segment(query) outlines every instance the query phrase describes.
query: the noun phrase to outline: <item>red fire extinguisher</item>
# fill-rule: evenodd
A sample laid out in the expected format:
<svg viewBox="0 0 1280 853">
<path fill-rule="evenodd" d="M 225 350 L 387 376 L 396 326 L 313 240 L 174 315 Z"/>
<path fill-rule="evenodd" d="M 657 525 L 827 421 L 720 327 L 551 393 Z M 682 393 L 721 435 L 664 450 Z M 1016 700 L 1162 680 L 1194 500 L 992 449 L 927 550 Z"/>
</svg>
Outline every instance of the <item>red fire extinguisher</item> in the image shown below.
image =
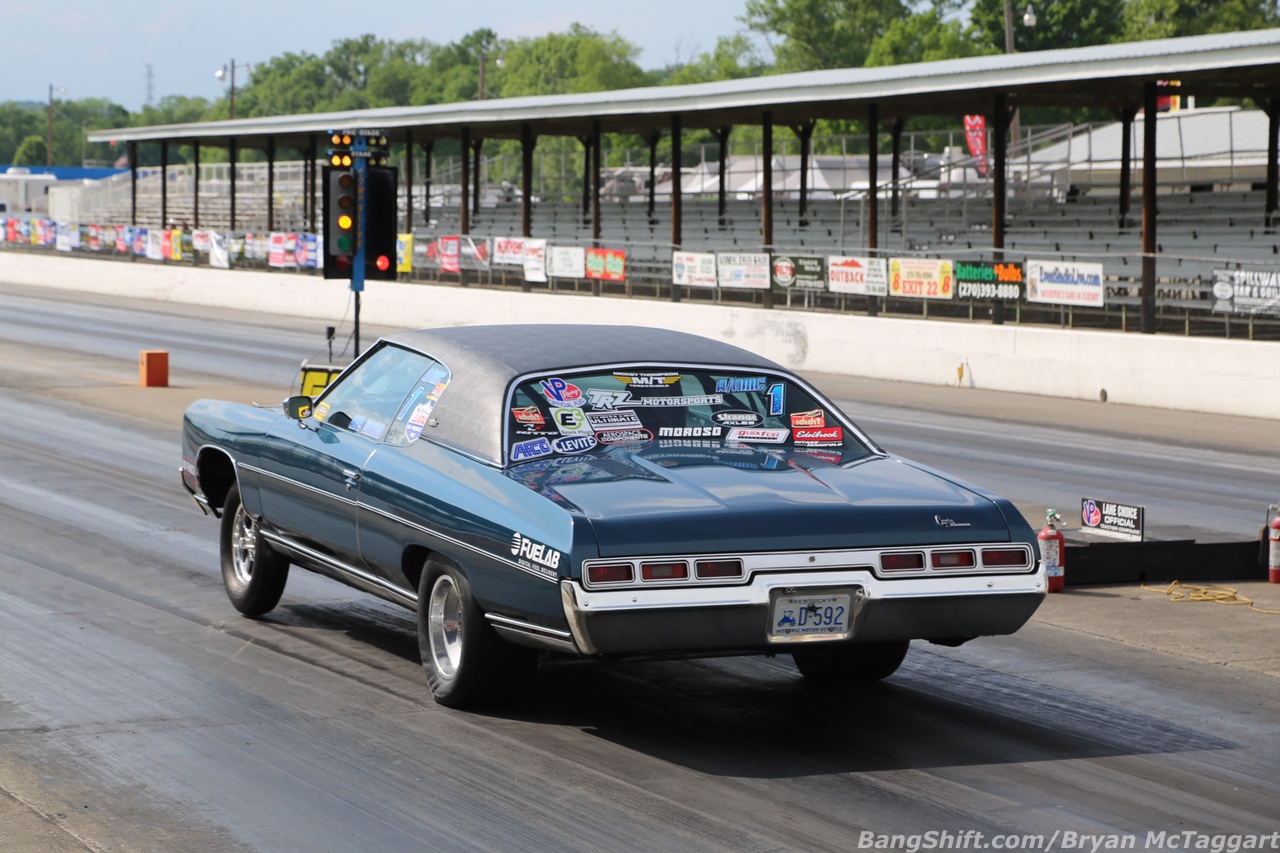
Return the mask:
<svg viewBox="0 0 1280 853">
<path fill-rule="evenodd" d="M 1269 557 L 1268 562 L 1270 583 L 1280 584 L 1280 514 L 1277 514 L 1269 524 Z"/>
<path fill-rule="evenodd" d="M 1061 523 L 1061 516 L 1053 509 L 1047 509 L 1045 526 L 1037 535 L 1042 559 L 1045 566 L 1048 578 L 1048 592 L 1060 591 L 1064 588 L 1065 578 L 1064 572 L 1065 564 L 1065 537 L 1054 525 L 1055 520 Z M 1273 537 L 1272 549 L 1274 554 L 1280 552 Z M 1279 531 L 1273 531 L 1273 536 Z"/>
</svg>

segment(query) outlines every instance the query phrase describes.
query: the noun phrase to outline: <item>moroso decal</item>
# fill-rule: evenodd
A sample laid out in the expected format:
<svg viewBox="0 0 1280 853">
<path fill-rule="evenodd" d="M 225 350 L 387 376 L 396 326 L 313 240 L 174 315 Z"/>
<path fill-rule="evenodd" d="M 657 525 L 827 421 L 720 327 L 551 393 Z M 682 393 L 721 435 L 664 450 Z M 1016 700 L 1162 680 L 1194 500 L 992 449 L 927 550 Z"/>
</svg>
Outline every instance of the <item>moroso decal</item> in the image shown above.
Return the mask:
<svg viewBox="0 0 1280 853">
<path fill-rule="evenodd" d="M 699 427 L 659 427 L 659 436 L 665 438 L 719 437 L 723 433 L 723 428 L 719 426 L 703 426 Z"/>
</svg>

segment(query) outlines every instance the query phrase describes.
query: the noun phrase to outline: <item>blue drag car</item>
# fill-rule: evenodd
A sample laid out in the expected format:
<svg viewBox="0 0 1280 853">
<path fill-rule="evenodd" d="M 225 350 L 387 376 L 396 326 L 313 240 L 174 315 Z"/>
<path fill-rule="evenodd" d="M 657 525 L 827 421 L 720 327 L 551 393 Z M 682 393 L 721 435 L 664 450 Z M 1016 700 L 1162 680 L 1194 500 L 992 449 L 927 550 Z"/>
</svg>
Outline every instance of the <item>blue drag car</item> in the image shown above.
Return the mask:
<svg viewBox="0 0 1280 853">
<path fill-rule="evenodd" d="M 289 397 L 283 411 L 208 400 L 194 402 L 184 417 L 182 483 L 202 508 L 221 518 L 222 574 L 232 604 L 249 617 L 265 614 L 279 603 L 291 564 L 326 575 L 416 611 L 423 666 L 436 701 L 457 707 L 514 697 L 548 654 L 608 659 L 790 653 L 804 678 L 835 687 L 884 678 L 897 670 L 913 638 L 954 645 L 978 636 L 1013 633 L 1028 620 L 1045 595 L 1046 581 L 1032 530 L 1010 501 L 883 451 L 807 382 L 767 359 L 724 343 L 673 331 L 625 326 L 505 325 L 401 332 L 377 342 L 316 398 Z"/>
</svg>

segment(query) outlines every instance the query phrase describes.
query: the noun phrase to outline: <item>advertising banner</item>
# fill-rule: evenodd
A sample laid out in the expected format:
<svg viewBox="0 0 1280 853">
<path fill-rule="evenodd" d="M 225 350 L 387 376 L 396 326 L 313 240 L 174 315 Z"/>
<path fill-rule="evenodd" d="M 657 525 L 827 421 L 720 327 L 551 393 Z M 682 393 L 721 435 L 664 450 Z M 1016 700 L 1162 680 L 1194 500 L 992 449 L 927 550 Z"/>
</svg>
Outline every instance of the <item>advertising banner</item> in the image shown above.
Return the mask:
<svg viewBox="0 0 1280 853">
<path fill-rule="evenodd" d="M 209 262 L 211 267 L 223 269 L 230 269 L 230 255 L 226 239 L 215 232 L 209 232 L 210 241 L 209 256 Z"/>
<path fill-rule="evenodd" d="M 268 266 L 274 268 L 284 268 L 285 243 L 284 234 L 277 232 L 272 232 L 269 236 L 269 242 L 270 246 L 268 256 Z"/>
<path fill-rule="evenodd" d="M 828 256 L 827 261 L 828 288 L 832 292 L 870 296 L 886 296 L 888 292 L 887 264 L 885 259 L 854 256 Z"/>
<path fill-rule="evenodd" d="M 715 287 L 717 283 L 716 256 L 712 253 L 702 253 L 674 251 L 672 257 L 672 266 L 673 284 L 682 286 L 703 287 Z"/>
<path fill-rule="evenodd" d="M 1087 498 L 1083 498 L 1081 516 L 1083 531 L 1097 533 L 1139 541 L 1144 540 L 1144 508 L 1140 506 L 1122 504 L 1114 502 Z"/>
<path fill-rule="evenodd" d="M 167 241 L 164 240 L 164 231 L 155 229 L 149 229 L 144 232 L 145 248 L 145 256 L 151 260 L 163 260 L 164 256 L 163 248 Z"/>
<path fill-rule="evenodd" d="M 99 225 L 88 225 L 88 246 L 91 251 L 97 252 L 101 251 L 102 246 L 103 228 Z"/>
<path fill-rule="evenodd" d="M 490 270 L 490 260 L 492 256 L 490 238 L 482 238 L 478 243 L 472 238 L 468 236 L 466 245 L 462 249 L 464 257 L 471 257 L 478 268 L 484 270 Z"/>
<path fill-rule="evenodd" d="M 768 289 L 770 285 L 770 255 L 761 253 L 716 253 L 716 259 L 718 282 L 721 288 L 739 288 Z"/>
<path fill-rule="evenodd" d="M 1024 271 L 1021 262 L 974 262 L 956 261 L 955 266 L 956 293 L 959 298 L 1010 300 L 1015 301 L 1021 298 L 1024 279 Z"/>
<path fill-rule="evenodd" d="M 1250 314 L 1262 314 L 1275 315 L 1280 314 L 1280 271 L 1232 270 L 1214 270 L 1213 294 L 1215 299 L 1213 309 L 1215 313 Z"/>
<path fill-rule="evenodd" d="M 193 251 L 202 252 L 209 252 L 210 240 L 209 231 L 202 229 L 192 231 L 192 245 Z"/>
<path fill-rule="evenodd" d="M 547 251 L 547 275 L 554 278 L 585 278 L 585 250 L 581 247 L 550 247 Z"/>
<path fill-rule="evenodd" d="M 1026 264 L 1027 302 L 1102 307 L 1105 301 L 1105 288 L 1103 280 L 1103 265 L 1095 263 L 1073 263 L 1058 261 L 1027 260 Z"/>
<path fill-rule="evenodd" d="M 441 272 L 459 273 L 461 269 L 461 241 L 459 236 L 441 236 L 439 240 L 439 258 Z"/>
<path fill-rule="evenodd" d="M 947 260 L 910 258 L 894 258 L 889 260 L 889 296 L 894 297 L 933 299 L 952 299 L 955 293 L 952 262 Z"/>
<path fill-rule="evenodd" d="M 499 265 L 518 266 L 523 266 L 524 262 L 526 240 L 522 238 L 503 237 L 495 239 L 494 263 Z"/>
<path fill-rule="evenodd" d="M 145 256 L 148 239 L 148 229 L 144 228 L 134 228 L 132 244 L 134 254 L 140 256 Z"/>
<path fill-rule="evenodd" d="M 529 282 L 547 282 L 546 257 L 547 247 L 545 239 L 524 239 L 525 254 L 523 265 L 524 279 Z"/>
<path fill-rule="evenodd" d="M 169 257 L 174 260 L 181 260 L 183 257 L 183 238 L 184 232 L 180 229 L 174 229 L 169 232 L 169 240 L 170 244 Z"/>
<path fill-rule="evenodd" d="M 784 255 L 773 255 L 771 261 L 771 281 L 774 286 L 784 288 L 795 288 L 813 290 L 826 290 L 826 273 L 824 259 L 820 256 Z"/>
<path fill-rule="evenodd" d="M 586 278 L 618 282 L 624 281 L 626 277 L 626 250 L 595 248 L 587 248 L 586 253 Z"/>
<path fill-rule="evenodd" d="M 314 234 L 297 234 L 294 251 L 295 264 L 298 268 L 313 269 L 319 264 L 318 237 Z"/>
<path fill-rule="evenodd" d="M 412 272 L 413 233 L 401 233 L 397 234 L 396 249 L 396 268 L 397 272 Z"/>
<path fill-rule="evenodd" d="M 970 155 L 978 160 L 977 171 L 984 176 L 988 173 L 986 131 L 985 115 L 967 115 L 963 118 L 966 142 Z"/>
<path fill-rule="evenodd" d="M 64 222 L 56 223 L 55 229 L 56 231 L 55 244 L 56 251 L 68 252 L 72 251 L 71 228 L 73 227 Z"/>
</svg>

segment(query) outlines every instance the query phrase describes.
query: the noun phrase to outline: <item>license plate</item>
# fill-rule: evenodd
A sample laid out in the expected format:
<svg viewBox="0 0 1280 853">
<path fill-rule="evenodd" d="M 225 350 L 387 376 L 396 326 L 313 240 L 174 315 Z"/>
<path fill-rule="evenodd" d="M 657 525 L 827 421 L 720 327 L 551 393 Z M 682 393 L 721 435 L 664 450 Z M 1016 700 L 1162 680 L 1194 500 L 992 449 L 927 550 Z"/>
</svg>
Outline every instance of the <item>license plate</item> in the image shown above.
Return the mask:
<svg viewBox="0 0 1280 853">
<path fill-rule="evenodd" d="M 812 638 L 831 639 L 848 637 L 850 632 L 851 608 L 852 595 L 846 591 L 822 593 L 802 593 L 790 595 L 779 595 L 773 599 L 772 614 L 769 635 L 771 640 L 795 640 Z"/>
</svg>

